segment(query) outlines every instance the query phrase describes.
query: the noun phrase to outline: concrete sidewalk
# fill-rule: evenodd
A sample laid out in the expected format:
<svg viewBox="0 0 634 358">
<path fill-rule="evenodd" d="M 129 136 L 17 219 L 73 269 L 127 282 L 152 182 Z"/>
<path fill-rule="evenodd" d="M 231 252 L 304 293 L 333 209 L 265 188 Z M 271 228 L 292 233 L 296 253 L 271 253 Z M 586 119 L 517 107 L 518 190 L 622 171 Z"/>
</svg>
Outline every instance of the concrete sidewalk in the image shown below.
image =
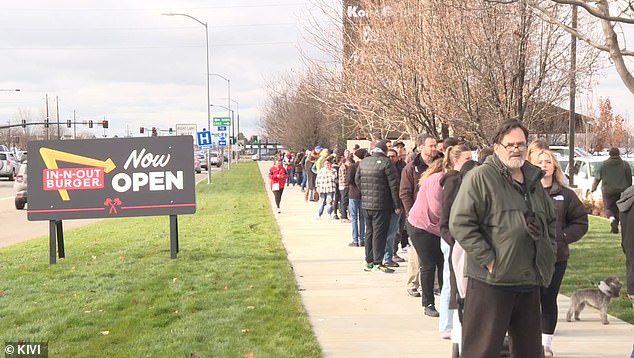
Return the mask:
<svg viewBox="0 0 634 358">
<path fill-rule="evenodd" d="M 307 310 L 313 329 L 326 357 L 451 357 L 452 341 L 439 338 L 438 319 L 424 316 L 420 298 L 408 297 L 406 290 L 406 262 L 391 275 L 380 272 L 364 272 L 364 248 L 346 246 L 351 240 L 351 225 L 335 220 L 329 220 L 326 214 L 320 221 L 314 220 L 318 207 L 316 203 L 303 201 L 304 195 L 298 187 L 287 187 L 282 195 L 282 214 L 274 214 L 282 235 L 282 240 L 293 268 L 303 302 Z M 621 358 L 630 357 L 634 340 L 634 326 L 609 316 L 610 325 L 602 326 L 598 311 L 588 307 L 582 314 L 582 321 L 569 323 L 564 320 L 569 306 L 569 298 L 559 295 L 559 322 L 554 340 L 553 349 L 556 357 L 608 357 Z M 272 162 L 259 162 L 260 170 L 265 182 L 272 208 L 276 207 L 269 187 L 267 174 Z"/>
</svg>

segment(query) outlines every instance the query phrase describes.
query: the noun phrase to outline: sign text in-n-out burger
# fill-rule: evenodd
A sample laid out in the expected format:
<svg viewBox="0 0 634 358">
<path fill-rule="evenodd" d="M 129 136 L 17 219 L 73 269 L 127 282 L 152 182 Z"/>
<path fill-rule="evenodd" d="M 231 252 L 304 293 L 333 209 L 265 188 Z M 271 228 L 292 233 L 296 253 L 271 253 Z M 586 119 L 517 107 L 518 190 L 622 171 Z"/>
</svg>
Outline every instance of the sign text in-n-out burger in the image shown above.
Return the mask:
<svg viewBox="0 0 634 358">
<path fill-rule="evenodd" d="M 192 136 L 173 136 L 169 137 L 125 138 L 61 141 L 30 141 L 28 150 L 31 155 L 29 159 L 29 200 L 27 213 L 29 220 L 46 220 L 190 214 L 196 211 L 194 173 L 192 163 L 193 153 Z"/>
</svg>

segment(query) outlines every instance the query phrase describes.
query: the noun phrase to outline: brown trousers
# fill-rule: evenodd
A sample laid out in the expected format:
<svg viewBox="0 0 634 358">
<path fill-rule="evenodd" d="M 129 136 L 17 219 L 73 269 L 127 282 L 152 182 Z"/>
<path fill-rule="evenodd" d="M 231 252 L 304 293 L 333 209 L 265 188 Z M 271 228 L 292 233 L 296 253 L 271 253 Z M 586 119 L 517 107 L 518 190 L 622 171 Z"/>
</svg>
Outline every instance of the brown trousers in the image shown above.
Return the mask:
<svg viewBox="0 0 634 358">
<path fill-rule="evenodd" d="M 470 278 L 467 287 L 462 328 L 462 341 L 461 358 L 486 358 L 499 357 L 505 335 L 508 330 L 510 344 L 511 358 L 537 358 L 542 356 L 541 333 L 540 293 L 538 285 L 528 292 L 522 291 L 515 291 L 505 287 L 492 285 Z"/>
</svg>

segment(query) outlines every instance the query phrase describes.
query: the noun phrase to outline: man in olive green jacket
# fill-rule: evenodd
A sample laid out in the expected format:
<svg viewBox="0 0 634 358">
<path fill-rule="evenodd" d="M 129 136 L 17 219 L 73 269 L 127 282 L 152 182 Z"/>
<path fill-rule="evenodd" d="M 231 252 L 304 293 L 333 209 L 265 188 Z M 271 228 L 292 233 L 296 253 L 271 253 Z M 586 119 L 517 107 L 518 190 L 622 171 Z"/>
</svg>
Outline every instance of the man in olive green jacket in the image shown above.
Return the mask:
<svg viewBox="0 0 634 358">
<path fill-rule="evenodd" d="M 541 357 L 540 286 L 548 287 L 554 270 L 555 256 L 556 218 L 553 204 L 540 183 L 542 171 L 526 161 L 526 154 L 528 131 L 519 121 L 509 121 L 501 125 L 494 139 L 494 155 L 487 158 L 483 165 L 471 171 L 464 179 L 451 210 L 450 219 L 450 232 L 467 254 L 466 274 L 468 281 L 464 311 L 462 357 L 498 357 L 507 330 L 511 340 L 512 357 Z"/>
<path fill-rule="evenodd" d="M 601 190 L 605 214 L 609 219 L 611 226 L 611 233 L 619 234 L 619 210 L 616 204 L 624 190 L 632 185 L 632 169 L 627 162 L 623 161 L 620 155 L 620 150 L 614 147 L 609 150 L 610 157 L 603 162 L 596 176 L 592 186 L 592 193 L 596 190 L 600 182 L 602 182 L 602 188 Z"/>
</svg>

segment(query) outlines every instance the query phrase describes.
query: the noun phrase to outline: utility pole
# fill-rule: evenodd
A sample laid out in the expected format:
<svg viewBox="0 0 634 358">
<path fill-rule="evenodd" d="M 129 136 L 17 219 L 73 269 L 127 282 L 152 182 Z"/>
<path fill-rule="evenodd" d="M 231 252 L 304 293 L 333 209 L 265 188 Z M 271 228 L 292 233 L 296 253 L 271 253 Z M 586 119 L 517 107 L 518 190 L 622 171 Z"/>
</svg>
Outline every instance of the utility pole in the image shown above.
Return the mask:
<svg viewBox="0 0 634 358">
<path fill-rule="evenodd" d="M 575 188 L 574 179 L 574 174 L 572 171 L 574 160 L 575 149 L 576 109 L 575 99 L 576 95 L 576 36 L 571 33 L 571 45 L 570 52 L 571 50 L 570 81 L 570 92 L 569 123 L 569 156 L 568 160 L 570 171 L 568 174 L 570 187 Z M 576 30 L 577 24 L 577 6 L 572 4 L 572 22 L 571 27 Z"/>
<path fill-rule="evenodd" d="M 50 140 L 50 134 L 49 129 L 50 125 L 49 116 L 48 95 L 47 93 L 45 98 L 46 104 L 46 136 L 47 140 Z"/>
<path fill-rule="evenodd" d="M 73 110 L 73 139 L 76 139 L 76 112 L 77 111 Z"/>
<path fill-rule="evenodd" d="M 61 138 L 60 126 L 59 117 L 59 98 L 60 97 L 56 96 L 56 109 L 57 127 L 57 139 L 60 140 Z"/>
</svg>

